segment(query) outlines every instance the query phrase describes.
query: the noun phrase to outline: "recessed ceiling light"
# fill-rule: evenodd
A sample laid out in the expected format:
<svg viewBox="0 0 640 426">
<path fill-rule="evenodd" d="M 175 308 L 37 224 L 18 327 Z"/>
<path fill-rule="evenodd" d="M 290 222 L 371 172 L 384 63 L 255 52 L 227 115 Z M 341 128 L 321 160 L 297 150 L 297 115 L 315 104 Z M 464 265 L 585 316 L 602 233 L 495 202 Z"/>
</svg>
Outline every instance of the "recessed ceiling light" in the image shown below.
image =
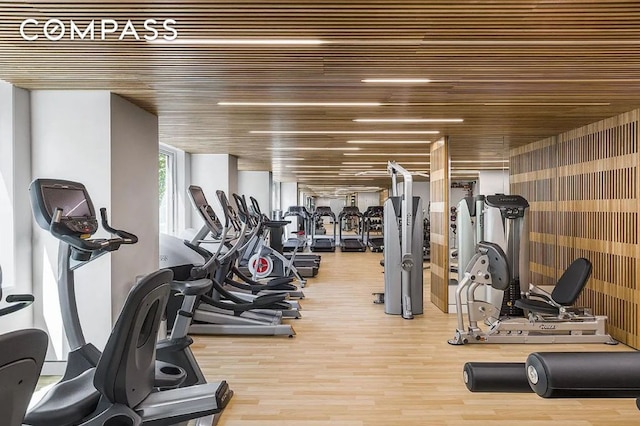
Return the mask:
<svg viewBox="0 0 640 426">
<path fill-rule="evenodd" d="M 328 150 L 335 151 L 357 151 L 362 148 L 356 147 L 324 147 L 268 147 L 267 150 L 276 151 L 324 151 Z"/>
<path fill-rule="evenodd" d="M 607 106 L 611 104 L 608 102 L 487 102 L 482 104 L 485 106 Z"/>
<path fill-rule="evenodd" d="M 374 107 L 383 105 L 379 102 L 249 102 L 251 101 L 243 102 L 232 102 L 222 101 L 217 103 L 219 106 L 262 106 L 285 107 Z"/>
<path fill-rule="evenodd" d="M 439 119 L 421 118 L 362 118 L 358 119 L 353 119 L 354 122 L 369 123 L 460 123 L 464 121 L 463 119 L 459 118 L 448 119 L 446 118 Z"/>
<path fill-rule="evenodd" d="M 496 171 L 509 170 L 509 167 L 507 166 L 503 167 L 477 167 L 475 170 L 475 171 L 480 170 L 494 170 Z M 460 168 L 452 167 L 451 170 L 461 170 Z"/>
<path fill-rule="evenodd" d="M 337 165 L 286 165 L 285 167 L 289 168 L 293 168 L 297 169 L 302 168 L 310 168 L 314 169 L 321 168 L 342 168 L 345 166 Z M 362 166 L 365 167 L 373 167 L 371 166 Z"/>
<path fill-rule="evenodd" d="M 289 45 L 318 45 L 325 44 L 326 41 L 315 39 L 282 39 L 248 38 L 240 38 L 236 39 L 226 38 L 218 38 L 202 39 L 194 38 L 190 39 L 186 38 L 170 40 L 158 39 L 147 42 L 154 44 L 196 45 L 276 45 L 280 46 Z"/>
<path fill-rule="evenodd" d="M 439 134 L 439 131 L 402 130 L 392 131 L 391 130 L 379 131 L 352 131 L 348 130 L 340 131 L 316 130 L 308 131 L 277 131 L 257 130 L 253 130 L 248 133 L 255 134 L 268 134 L 291 135 L 319 135 L 342 134 Z"/>
<path fill-rule="evenodd" d="M 328 180 L 340 180 L 340 181 L 344 180 L 346 181 L 354 179 L 372 179 L 369 177 L 361 177 L 357 176 L 345 177 L 337 177 L 318 175 L 316 176 L 301 176 L 297 177 L 297 179 L 302 180 L 307 180 L 309 179 L 318 180 L 318 178 L 325 178 Z"/>
<path fill-rule="evenodd" d="M 416 78 L 380 78 L 378 79 L 362 79 L 361 82 L 368 83 L 396 83 L 400 84 L 413 83 L 428 83 L 432 81 L 430 79 Z"/>
<path fill-rule="evenodd" d="M 430 156 L 430 154 L 428 153 L 345 153 L 342 155 L 349 156 L 384 156 L 388 157 L 399 156 Z M 407 163 L 402 163 L 405 164 Z"/>
<path fill-rule="evenodd" d="M 455 163 L 507 163 L 510 161 L 508 160 L 453 160 L 450 162 Z"/>
<path fill-rule="evenodd" d="M 385 162 L 342 162 L 343 165 L 386 165 L 389 163 Z M 407 164 L 416 165 L 428 165 L 431 163 L 429 162 L 404 162 L 403 160 L 402 165 L 409 165 Z"/>
<path fill-rule="evenodd" d="M 392 141 L 388 140 L 384 141 L 380 140 L 350 140 L 346 143 L 355 144 L 428 144 L 432 141 L 409 140 L 398 140 Z"/>
</svg>

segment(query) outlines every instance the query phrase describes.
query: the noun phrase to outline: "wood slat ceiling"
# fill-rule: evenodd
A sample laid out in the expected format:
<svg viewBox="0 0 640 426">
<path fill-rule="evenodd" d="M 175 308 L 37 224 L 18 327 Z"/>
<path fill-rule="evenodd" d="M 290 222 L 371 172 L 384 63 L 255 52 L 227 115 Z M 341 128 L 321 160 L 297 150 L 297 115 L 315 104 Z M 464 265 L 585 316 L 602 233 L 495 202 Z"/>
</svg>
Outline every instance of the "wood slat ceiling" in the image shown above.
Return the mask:
<svg viewBox="0 0 640 426">
<path fill-rule="evenodd" d="M 349 157 L 332 150 L 272 152 L 268 147 L 344 147 L 349 139 L 404 140 L 433 140 L 442 135 L 450 136 L 452 160 L 494 160 L 508 157 L 509 149 L 639 107 L 640 71 L 640 3 L 636 1 L 351 1 L 347 2 L 278 0 L 269 2 L 235 1 L 152 2 L 44 1 L 0 2 L 0 78 L 29 89 L 109 89 L 159 115 L 161 141 L 195 153 L 229 153 L 239 156 L 241 170 L 274 170 L 281 180 L 295 180 L 294 166 L 341 166 L 344 161 L 428 161 L 428 157 L 404 155 Z M 25 18 L 72 20 L 83 28 L 90 20 L 115 19 L 122 25 L 130 18 L 140 29 L 145 19 L 175 19 L 179 42 L 188 39 L 319 39 L 325 44 L 303 46 L 154 44 L 113 35 L 104 40 L 23 41 L 18 28 Z M 438 130 L 440 135 L 283 135 L 251 134 L 251 130 L 375 130 Z M 378 107 L 261 107 L 219 106 L 219 101 L 380 102 Z M 300 182 L 324 185 L 387 185 L 388 178 L 346 177 L 322 173 Z M 352 122 L 356 118 L 464 118 L 463 124 L 369 124 Z M 359 153 L 428 154 L 427 145 L 363 146 Z M 360 82 L 366 78 L 429 78 L 430 84 L 377 84 Z M 458 168 L 495 167 L 496 163 L 452 164 Z M 305 158 L 297 161 L 270 160 L 287 156 Z M 428 165 L 414 165 L 412 170 L 426 170 Z"/>
</svg>

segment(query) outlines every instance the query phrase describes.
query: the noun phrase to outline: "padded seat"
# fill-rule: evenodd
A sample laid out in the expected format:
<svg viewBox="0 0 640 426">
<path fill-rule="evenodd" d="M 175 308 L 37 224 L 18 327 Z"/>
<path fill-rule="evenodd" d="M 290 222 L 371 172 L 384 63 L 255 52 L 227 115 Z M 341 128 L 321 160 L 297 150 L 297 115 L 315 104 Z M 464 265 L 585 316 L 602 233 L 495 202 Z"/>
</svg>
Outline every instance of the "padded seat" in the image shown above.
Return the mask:
<svg viewBox="0 0 640 426">
<path fill-rule="evenodd" d="M 559 315 L 559 308 L 552 305 L 547 302 L 541 300 L 527 299 L 520 299 L 515 301 L 515 306 L 521 309 L 547 314 L 555 315 Z"/>
<path fill-rule="evenodd" d="M 28 412 L 24 420 L 24 424 L 35 426 L 46 426 L 50 425 L 63 426 L 76 424 L 94 411 L 100 398 L 100 392 L 95 388 L 93 383 L 95 371 L 94 367 L 72 379 L 58 384 L 52 388 L 34 408 Z"/>
<path fill-rule="evenodd" d="M 557 305 L 564 307 L 573 305 L 586 285 L 592 272 L 592 264 L 587 258 L 578 258 L 566 269 L 558 281 L 551 294 L 551 301 L 532 299 L 520 299 L 515 302 L 516 307 L 534 312 L 549 314 L 558 315 L 560 310 Z"/>
</svg>

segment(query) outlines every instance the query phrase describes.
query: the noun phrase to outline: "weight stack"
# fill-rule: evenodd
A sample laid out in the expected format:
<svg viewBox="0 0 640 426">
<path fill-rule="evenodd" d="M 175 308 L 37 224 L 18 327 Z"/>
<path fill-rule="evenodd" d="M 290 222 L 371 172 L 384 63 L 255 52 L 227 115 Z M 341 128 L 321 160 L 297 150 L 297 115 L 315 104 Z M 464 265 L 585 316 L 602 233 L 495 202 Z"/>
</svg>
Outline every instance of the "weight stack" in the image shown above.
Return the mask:
<svg viewBox="0 0 640 426">
<path fill-rule="evenodd" d="M 501 316 L 516 317 L 524 317 L 524 311 L 521 309 L 515 306 L 515 301 L 520 299 L 520 281 L 514 278 L 510 283 L 506 291 L 505 290 L 500 313 Z"/>
</svg>

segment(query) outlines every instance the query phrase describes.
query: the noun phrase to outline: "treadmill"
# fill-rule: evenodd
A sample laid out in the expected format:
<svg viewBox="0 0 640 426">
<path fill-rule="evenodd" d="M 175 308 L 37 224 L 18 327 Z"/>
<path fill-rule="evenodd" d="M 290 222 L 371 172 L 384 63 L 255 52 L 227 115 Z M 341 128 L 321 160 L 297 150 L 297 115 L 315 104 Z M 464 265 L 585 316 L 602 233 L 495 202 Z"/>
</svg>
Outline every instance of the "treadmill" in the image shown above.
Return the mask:
<svg viewBox="0 0 640 426">
<path fill-rule="evenodd" d="M 312 242 L 309 249 L 314 252 L 335 252 L 335 243 L 337 235 L 336 234 L 337 221 L 335 215 L 329 206 L 318 206 L 315 210 L 313 217 L 314 226 L 313 227 L 314 231 L 312 233 Z M 318 219 L 322 220 L 323 217 L 327 217 L 331 218 L 333 225 L 333 237 L 316 237 L 315 232 L 316 227 L 315 224 Z"/>
<path fill-rule="evenodd" d="M 290 206 L 283 215 L 283 219 L 290 217 L 298 217 L 298 230 L 294 232 L 296 236 L 287 239 L 283 244 L 283 252 L 291 252 L 295 250 L 301 252 L 306 248 L 307 240 L 306 242 L 308 219 L 309 219 L 308 214 L 304 206 Z M 304 236 L 304 238 L 299 238 L 300 234 Z"/>
<path fill-rule="evenodd" d="M 364 213 L 366 233 L 366 243 L 372 252 L 382 252 L 384 247 L 383 222 L 384 214 L 384 210 L 383 206 L 369 206 Z M 378 224 L 380 231 L 380 235 L 371 236 L 371 230 Z"/>
<path fill-rule="evenodd" d="M 365 252 L 367 247 L 363 240 L 364 230 L 364 217 L 357 206 L 345 206 L 338 216 L 340 247 L 342 252 Z M 358 219 L 358 234 L 354 236 L 342 236 L 343 224 L 343 220 L 355 217 Z"/>
</svg>

